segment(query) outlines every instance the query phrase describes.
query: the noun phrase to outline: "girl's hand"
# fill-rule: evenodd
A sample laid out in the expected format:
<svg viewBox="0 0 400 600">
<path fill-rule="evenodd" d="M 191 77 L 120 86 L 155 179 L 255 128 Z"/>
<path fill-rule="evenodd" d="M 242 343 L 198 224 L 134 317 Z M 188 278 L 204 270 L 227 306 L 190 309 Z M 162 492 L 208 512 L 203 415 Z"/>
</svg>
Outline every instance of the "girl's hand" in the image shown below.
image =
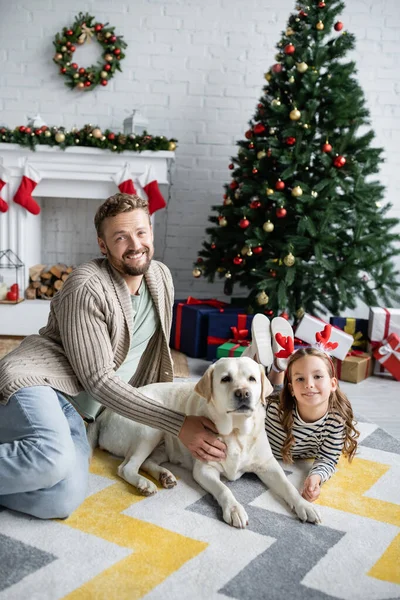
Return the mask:
<svg viewBox="0 0 400 600">
<path fill-rule="evenodd" d="M 308 476 L 304 483 L 303 488 L 301 496 L 310 502 L 314 502 L 319 497 L 320 493 L 321 477 L 316 474 L 314 475 Z"/>
</svg>

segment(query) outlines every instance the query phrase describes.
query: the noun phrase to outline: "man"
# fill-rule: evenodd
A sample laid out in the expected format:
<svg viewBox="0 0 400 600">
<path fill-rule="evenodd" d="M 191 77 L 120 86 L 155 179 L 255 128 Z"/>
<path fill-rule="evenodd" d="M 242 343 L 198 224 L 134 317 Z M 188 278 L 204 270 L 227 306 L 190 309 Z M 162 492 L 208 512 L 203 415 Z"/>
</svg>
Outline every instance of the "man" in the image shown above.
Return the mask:
<svg viewBox="0 0 400 600">
<path fill-rule="evenodd" d="M 25 338 L 19 347 L 0 361 L 0 505 L 42 518 L 65 518 L 84 500 L 88 476 L 89 448 L 82 416 L 92 421 L 101 406 L 105 406 L 131 419 L 175 434 L 196 458 L 203 460 L 221 460 L 224 456 L 224 445 L 216 438 L 214 424 L 206 418 L 183 415 L 145 397 L 137 388 L 152 382 L 173 381 L 173 367 L 168 343 L 170 331 L 173 300 L 173 286 L 170 273 L 166 266 L 152 259 L 154 253 L 153 236 L 147 202 L 134 195 L 117 194 L 108 199 L 97 211 L 95 219 L 99 247 L 105 258 L 93 260 L 74 269 L 62 288 L 52 300 L 48 324 L 35 335 Z"/>
</svg>

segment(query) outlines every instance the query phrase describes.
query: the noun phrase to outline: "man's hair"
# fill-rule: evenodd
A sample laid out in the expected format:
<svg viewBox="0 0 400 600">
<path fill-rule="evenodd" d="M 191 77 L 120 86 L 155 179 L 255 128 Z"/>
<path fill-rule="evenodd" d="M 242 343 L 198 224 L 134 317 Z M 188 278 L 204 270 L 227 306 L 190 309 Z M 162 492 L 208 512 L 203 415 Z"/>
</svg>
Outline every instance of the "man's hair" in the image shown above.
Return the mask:
<svg viewBox="0 0 400 600">
<path fill-rule="evenodd" d="M 148 204 L 148 201 L 143 199 L 136 195 L 123 193 L 117 193 L 106 200 L 98 209 L 94 218 L 94 222 L 98 237 L 102 237 L 102 227 L 103 223 L 106 218 L 115 216 L 122 213 L 129 212 L 136 209 L 141 209 L 150 216 Z"/>
</svg>

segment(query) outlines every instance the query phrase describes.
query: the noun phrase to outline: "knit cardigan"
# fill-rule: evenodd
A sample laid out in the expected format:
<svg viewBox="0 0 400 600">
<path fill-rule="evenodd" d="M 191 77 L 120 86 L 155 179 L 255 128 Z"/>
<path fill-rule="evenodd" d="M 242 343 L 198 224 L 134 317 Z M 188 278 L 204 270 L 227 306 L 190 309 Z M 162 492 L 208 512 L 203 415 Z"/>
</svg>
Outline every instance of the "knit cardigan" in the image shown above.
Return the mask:
<svg viewBox="0 0 400 600">
<path fill-rule="evenodd" d="M 39 330 L 39 334 L 29 336 L 0 362 L 0 404 L 6 404 L 12 394 L 24 387 L 37 386 L 49 386 L 74 397 L 84 389 L 103 405 L 126 417 L 173 434 L 178 435 L 185 417 L 182 413 L 170 409 L 148 398 L 136 388 L 154 382 L 168 382 L 173 380 L 173 367 L 168 343 L 170 332 L 173 301 L 173 285 L 170 272 L 165 265 L 153 260 L 144 276 L 160 319 L 160 324 L 142 356 L 136 371 L 128 384 L 114 374 L 127 356 L 131 343 L 133 315 L 129 289 L 121 275 L 113 268 L 105 258 L 93 260 L 74 269 L 59 292 L 52 299 L 48 324 Z"/>
</svg>

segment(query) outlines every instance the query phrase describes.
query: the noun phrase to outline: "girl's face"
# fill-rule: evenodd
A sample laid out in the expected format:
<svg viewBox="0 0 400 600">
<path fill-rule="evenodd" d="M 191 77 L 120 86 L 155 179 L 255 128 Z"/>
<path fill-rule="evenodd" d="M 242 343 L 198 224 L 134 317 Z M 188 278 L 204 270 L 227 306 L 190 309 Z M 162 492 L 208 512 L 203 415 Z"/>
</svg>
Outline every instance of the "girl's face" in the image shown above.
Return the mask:
<svg viewBox="0 0 400 600">
<path fill-rule="evenodd" d="M 330 376 L 327 366 L 322 358 L 316 356 L 308 355 L 295 361 L 291 366 L 291 382 L 289 385 L 290 392 L 295 396 L 300 416 L 305 415 L 308 417 L 312 417 L 314 409 L 317 414 L 316 419 L 322 417 L 328 409 L 329 399 L 331 393 L 337 389 L 337 379 Z"/>
</svg>

